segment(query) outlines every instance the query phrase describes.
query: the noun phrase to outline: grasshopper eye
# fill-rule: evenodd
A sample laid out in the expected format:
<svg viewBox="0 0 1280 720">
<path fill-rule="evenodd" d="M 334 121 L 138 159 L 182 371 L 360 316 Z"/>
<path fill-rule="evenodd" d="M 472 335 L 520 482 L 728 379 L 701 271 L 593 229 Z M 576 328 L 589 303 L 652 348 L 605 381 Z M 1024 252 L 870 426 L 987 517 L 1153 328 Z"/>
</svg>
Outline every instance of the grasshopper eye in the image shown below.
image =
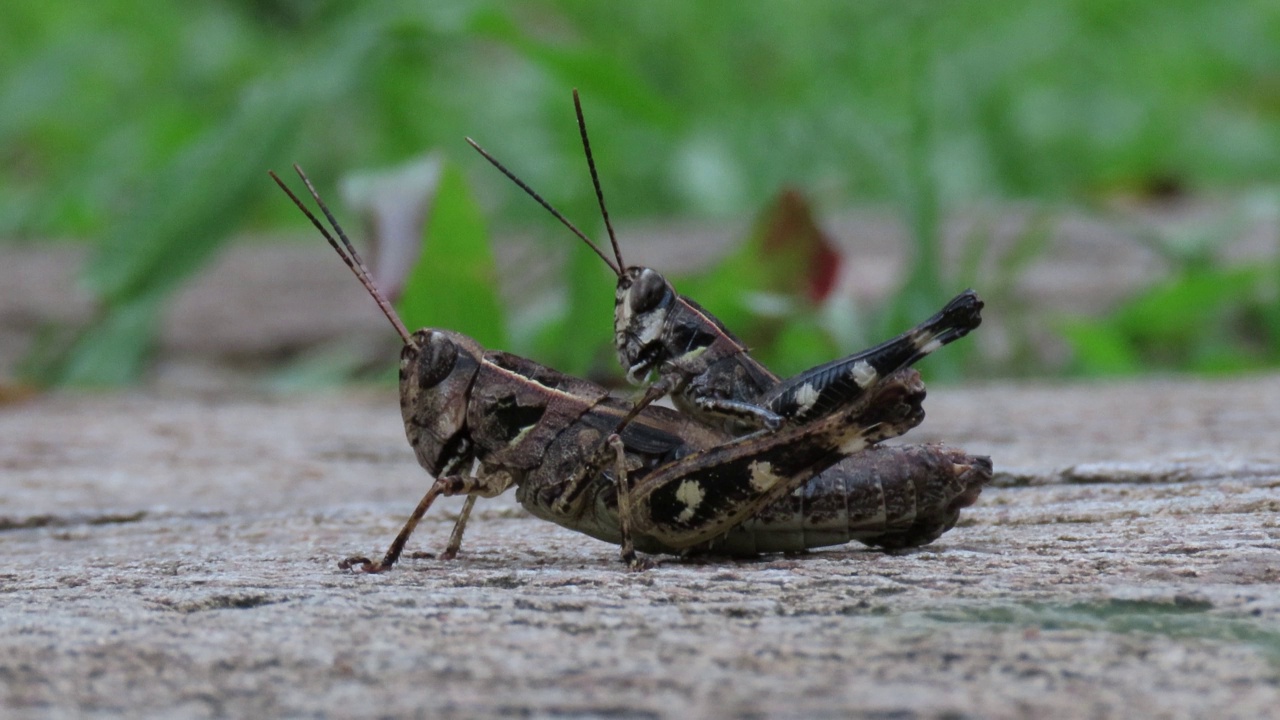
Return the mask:
<svg viewBox="0 0 1280 720">
<path fill-rule="evenodd" d="M 668 294 L 668 287 L 664 278 L 656 272 L 648 268 L 643 268 L 634 278 L 629 295 L 629 303 L 633 314 L 639 314 L 653 310 L 661 304 Z"/>
<path fill-rule="evenodd" d="M 415 333 L 416 345 L 406 345 L 402 353 L 401 363 L 402 367 L 402 377 L 411 374 L 420 389 L 429 389 L 438 385 L 448 377 L 456 364 L 458 350 L 455 344 L 442 333 Z"/>
</svg>

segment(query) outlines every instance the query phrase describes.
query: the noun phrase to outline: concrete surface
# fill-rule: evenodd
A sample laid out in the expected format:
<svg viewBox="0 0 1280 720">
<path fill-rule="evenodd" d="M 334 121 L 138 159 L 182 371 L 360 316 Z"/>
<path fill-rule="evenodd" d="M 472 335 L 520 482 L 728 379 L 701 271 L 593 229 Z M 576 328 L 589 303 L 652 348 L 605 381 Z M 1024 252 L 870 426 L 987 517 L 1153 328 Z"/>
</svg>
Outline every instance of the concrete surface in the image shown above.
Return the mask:
<svg viewBox="0 0 1280 720">
<path fill-rule="evenodd" d="M 715 717 L 1264 717 L 1280 715 L 1280 451 L 1275 442 L 1280 376 L 1220 382 L 1172 381 L 1058 386 L 934 387 L 916 440 L 942 440 L 994 456 L 1000 475 L 956 528 L 931 547 L 893 556 L 853 546 L 747 562 L 667 559 L 645 574 L 623 572 L 612 547 L 526 516 L 508 496 L 480 504 L 458 560 L 410 559 L 385 576 L 353 575 L 335 566 L 346 554 L 381 552 L 428 483 L 404 441 L 393 394 L 383 390 L 297 397 L 187 392 L 92 396 L 45 396 L 0 407 L 0 543 L 7 561 L 0 575 L 0 715 L 7 717 Z M 433 510 L 410 545 L 413 550 L 440 550 L 458 503 Z"/>
</svg>

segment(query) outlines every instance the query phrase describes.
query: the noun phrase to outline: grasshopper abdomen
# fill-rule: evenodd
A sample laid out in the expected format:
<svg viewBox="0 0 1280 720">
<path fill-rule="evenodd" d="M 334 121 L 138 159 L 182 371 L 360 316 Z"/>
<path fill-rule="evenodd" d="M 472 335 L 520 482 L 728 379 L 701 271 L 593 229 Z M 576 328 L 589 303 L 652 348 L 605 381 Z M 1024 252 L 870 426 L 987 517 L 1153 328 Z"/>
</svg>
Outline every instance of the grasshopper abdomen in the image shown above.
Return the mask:
<svg viewBox="0 0 1280 720">
<path fill-rule="evenodd" d="M 711 552 L 733 555 L 748 555 L 770 552 L 790 552 L 857 541 L 870 546 L 891 549 L 922 546 L 931 542 L 956 525 L 961 510 L 973 504 L 993 473 L 990 458 L 938 445 L 906 445 L 875 447 L 838 464 L 789 495 L 777 500 L 705 549 Z"/>
</svg>

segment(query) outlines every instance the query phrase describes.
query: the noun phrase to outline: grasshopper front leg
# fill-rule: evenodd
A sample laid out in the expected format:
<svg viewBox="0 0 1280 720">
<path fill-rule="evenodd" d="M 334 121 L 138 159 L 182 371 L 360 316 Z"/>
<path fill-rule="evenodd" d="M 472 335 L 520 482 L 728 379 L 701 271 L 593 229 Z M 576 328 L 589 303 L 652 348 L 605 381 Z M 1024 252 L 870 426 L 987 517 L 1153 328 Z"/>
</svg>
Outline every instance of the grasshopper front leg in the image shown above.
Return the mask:
<svg viewBox="0 0 1280 720">
<path fill-rule="evenodd" d="M 355 568 L 365 573 L 378 573 L 387 570 L 398 561 L 409 538 L 422 518 L 437 498 L 443 496 L 468 495 L 467 502 L 451 534 L 451 538 L 445 552 L 450 558 L 456 554 L 475 497 L 495 497 L 508 489 L 515 483 L 510 473 L 504 470 L 489 471 L 482 465 L 476 473 L 469 475 L 446 475 L 436 479 L 395 538 L 381 560 L 375 561 L 363 556 L 348 557 L 338 564 L 343 570 Z"/>
</svg>

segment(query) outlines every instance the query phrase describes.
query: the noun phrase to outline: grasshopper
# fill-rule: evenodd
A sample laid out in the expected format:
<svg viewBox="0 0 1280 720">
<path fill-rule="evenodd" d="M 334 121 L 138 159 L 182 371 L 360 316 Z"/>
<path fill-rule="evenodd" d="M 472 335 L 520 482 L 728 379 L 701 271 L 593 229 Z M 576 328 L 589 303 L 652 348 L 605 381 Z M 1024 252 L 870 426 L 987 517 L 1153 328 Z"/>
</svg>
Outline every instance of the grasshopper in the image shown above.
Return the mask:
<svg viewBox="0 0 1280 720">
<path fill-rule="evenodd" d="M 694 301 L 677 293 L 671 283 L 653 268 L 625 265 L 609 216 L 593 158 L 579 96 L 575 88 L 573 95 L 581 138 L 597 198 L 614 253 L 613 259 L 542 197 L 471 138 L 468 143 L 590 247 L 616 275 L 614 338 L 617 355 L 629 381 L 638 385 L 651 375 L 658 376 L 635 406 L 637 410 L 670 393 L 674 405 L 683 412 L 737 434 L 776 429 L 786 423 L 801 424 L 856 398 L 894 369 L 907 366 L 941 346 L 965 335 L 981 323 L 982 300 L 971 290 L 963 291 L 932 317 L 911 330 L 877 346 L 816 367 L 787 379 L 781 379 L 750 355 L 746 346 L 714 316 Z"/>
<path fill-rule="evenodd" d="M 381 560 L 349 557 L 340 566 L 374 572 L 393 566 L 417 524 L 438 496 L 465 495 L 467 499 L 446 553 L 455 554 L 476 497 L 493 497 L 515 486 L 518 501 L 534 515 L 620 545 L 624 561 L 638 567 L 635 550 L 678 553 L 712 550 L 755 552 L 829 545 L 843 522 L 845 538 L 890 547 L 930 540 L 953 525 L 960 509 L 972 503 L 990 474 L 990 461 L 939 447 L 876 450 L 865 467 L 851 465 L 861 451 L 886 438 L 902 434 L 922 421 L 924 388 L 914 370 L 903 370 L 871 385 L 863 396 L 815 419 L 759 437 L 737 438 L 667 408 L 651 407 L 634 414 L 629 403 L 590 383 L 505 352 L 486 350 L 469 337 L 448 330 L 424 329 L 410 333 L 373 283 L 358 253 L 301 169 L 295 168 L 334 230 L 330 232 L 273 172 L 271 176 L 315 225 L 365 287 L 404 341 L 400 361 L 401 414 L 416 459 L 436 479 Z M 783 522 L 796 502 L 809 503 L 814 523 Z M 884 463 L 899 469 L 898 475 L 877 477 Z M 837 506 L 855 504 L 842 514 Z"/>
</svg>

